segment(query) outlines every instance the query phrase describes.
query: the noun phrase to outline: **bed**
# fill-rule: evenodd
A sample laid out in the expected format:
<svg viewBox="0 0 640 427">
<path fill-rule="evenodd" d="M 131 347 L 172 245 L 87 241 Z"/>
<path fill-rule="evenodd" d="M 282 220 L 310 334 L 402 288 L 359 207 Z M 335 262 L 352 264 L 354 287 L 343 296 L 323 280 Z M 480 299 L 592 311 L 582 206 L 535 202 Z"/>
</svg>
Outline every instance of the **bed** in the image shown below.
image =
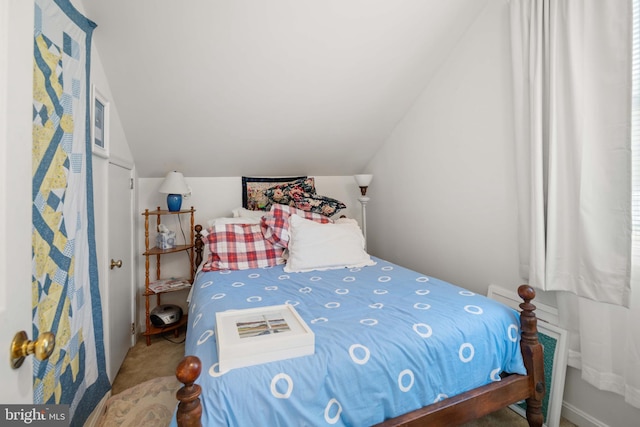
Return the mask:
<svg viewBox="0 0 640 427">
<path fill-rule="evenodd" d="M 448 426 L 461 424 L 522 400 L 527 400 L 527 419 L 530 426 L 542 426 L 541 404 L 544 393 L 542 348 L 537 339 L 533 288 L 523 284 L 519 289 L 521 314 L 502 304 L 449 283 L 366 254 L 361 234 L 352 220 L 327 221 L 313 213 L 275 205 L 264 219 L 224 221 L 208 228 L 208 254 L 192 288 L 185 356 L 176 370 L 177 379 L 185 385 L 177 392 L 179 402 L 173 426 L 244 426 L 253 425 L 310 426 L 331 425 L 354 426 Z M 314 354 L 221 371 L 216 343 L 216 312 L 283 305 L 293 306 L 315 336 Z M 257 249 L 267 257 L 251 254 L 238 260 L 237 249 L 246 255 L 248 243 L 254 249 L 256 242 L 267 245 Z M 197 238 L 198 265 L 202 259 L 202 241 Z M 203 227 L 195 226 L 199 237 Z"/>
</svg>

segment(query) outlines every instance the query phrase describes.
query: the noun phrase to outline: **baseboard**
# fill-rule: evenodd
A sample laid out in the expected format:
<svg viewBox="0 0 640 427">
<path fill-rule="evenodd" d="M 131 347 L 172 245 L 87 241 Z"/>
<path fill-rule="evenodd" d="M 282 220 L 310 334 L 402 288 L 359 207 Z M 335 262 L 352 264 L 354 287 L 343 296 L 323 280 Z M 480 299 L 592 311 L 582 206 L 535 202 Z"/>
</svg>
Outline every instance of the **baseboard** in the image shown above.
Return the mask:
<svg viewBox="0 0 640 427">
<path fill-rule="evenodd" d="M 83 427 L 95 427 L 103 414 L 105 413 L 107 400 L 111 397 L 111 390 L 109 390 L 97 405 L 86 421 Z"/>
<path fill-rule="evenodd" d="M 588 414 L 576 407 L 566 402 L 563 402 L 561 414 L 564 418 L 576 425 L 582 427 L 609 427 L 608 425 L 602 422 Z"/>
</svg>

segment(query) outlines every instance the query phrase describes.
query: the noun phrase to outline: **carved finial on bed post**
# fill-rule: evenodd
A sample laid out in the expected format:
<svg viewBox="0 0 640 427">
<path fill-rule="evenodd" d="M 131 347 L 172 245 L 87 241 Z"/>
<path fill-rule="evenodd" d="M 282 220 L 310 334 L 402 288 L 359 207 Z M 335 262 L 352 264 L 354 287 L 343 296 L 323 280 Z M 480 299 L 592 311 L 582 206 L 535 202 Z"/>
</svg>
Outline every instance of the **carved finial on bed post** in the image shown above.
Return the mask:
<svg viewBox="0 0 640 427">
<path fill-rule="evenodd" d="M 178 406 L 176 418 L 179 427 L 202 427 L 201 420 L 202 408 L 199 397 L 201 393 L 201 387 L 194 383 L 201 373 L 201 362 L 199 358 L 195 356 L 185 356 L 178 365 L 176 369 L 176 378 L 185 385 L 177 391 L 176 396 L 180 402 Z"/>
<path fill-rule="evenodd" d="M 542 412 L 542 402 L 546 390 L 544 376 L 543 349 L 538 340 L 537 319 L 534 310 L 537 308 L 531 302 L 535 297 L 535 291 L 530 285 L 521 285 L 518 289 L 518 293 L 524 302 L 520 304 L 521 311 L 521 326 L 522 330 L 521 345 L 523 357 L 527 371 L 531 380 L 530 387 L 532 391 L 531 397 L 526 400 L 527 404 L 526 416 L 530 426 L 535 427 L 539 427 L 543 425 L 544 418 Z"/>
</svg>

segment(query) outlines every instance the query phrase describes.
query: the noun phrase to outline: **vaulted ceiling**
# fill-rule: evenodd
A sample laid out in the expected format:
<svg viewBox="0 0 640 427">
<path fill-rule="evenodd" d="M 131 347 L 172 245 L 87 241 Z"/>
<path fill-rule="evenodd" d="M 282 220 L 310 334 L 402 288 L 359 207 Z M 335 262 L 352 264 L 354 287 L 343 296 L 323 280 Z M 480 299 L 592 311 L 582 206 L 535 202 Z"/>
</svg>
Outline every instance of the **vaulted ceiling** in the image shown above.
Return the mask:
<svg viewBox="0 0 640 427">
<path fill-rule="evenodd" d="M 98 0 L 82 0 L 88 16 L 98 24 L 93 37 L 140 177 L 161 177 L 170 169 L 179 169 L 189 176 L 222 176 L 303 174 L 318 175 L 347 175 L 361 172 L 414 102 L 448 54 L 486 4 L 485 0 Z"/>
</svg>

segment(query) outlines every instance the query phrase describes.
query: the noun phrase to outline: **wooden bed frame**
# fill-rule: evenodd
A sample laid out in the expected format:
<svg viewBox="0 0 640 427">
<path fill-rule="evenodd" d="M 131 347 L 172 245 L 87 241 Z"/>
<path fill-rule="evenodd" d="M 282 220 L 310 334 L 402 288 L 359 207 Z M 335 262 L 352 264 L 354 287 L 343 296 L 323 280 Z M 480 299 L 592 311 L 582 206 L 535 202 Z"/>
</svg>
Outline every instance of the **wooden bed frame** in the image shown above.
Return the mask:
<svg viewBox="0 0 640 427">
<path fill-rule="evenodd" d="M 507 374 L 499 381 L 477 388 L 380 423 L 375 427 L 426 426 L 433 427 L 440 426 L 447 427 L 462 424 L 482 417 L 504 407 L 523 400 L 527 402 L 526 418 L 530 427 L 539 427 L 543 426 L 542 401 L 546 390 L 544 376 L 543 349 L 538 340 L 537 321 L 535 307 L 531 302 L 535 297 L 535 291 L 530 285 L 521 285 L 518 289 L 518 294 L 524 300 L 521 304 L 521 350 L 528 375 Z M 176 378 L 185 385 L 175 394 L 179 402 L 177 413 L 177 423 L 179 427 L 199 427 L 202 409 L 199 397 L 202 391 L 200 386 L 195 383 L 201 372 L 201 361 L 195 356 L 185 356 L 176 368 Z M 201 264 L 203 244 L 199 236 L 203 227 L 196 225 L 196 265 Z"/>
</svg>

